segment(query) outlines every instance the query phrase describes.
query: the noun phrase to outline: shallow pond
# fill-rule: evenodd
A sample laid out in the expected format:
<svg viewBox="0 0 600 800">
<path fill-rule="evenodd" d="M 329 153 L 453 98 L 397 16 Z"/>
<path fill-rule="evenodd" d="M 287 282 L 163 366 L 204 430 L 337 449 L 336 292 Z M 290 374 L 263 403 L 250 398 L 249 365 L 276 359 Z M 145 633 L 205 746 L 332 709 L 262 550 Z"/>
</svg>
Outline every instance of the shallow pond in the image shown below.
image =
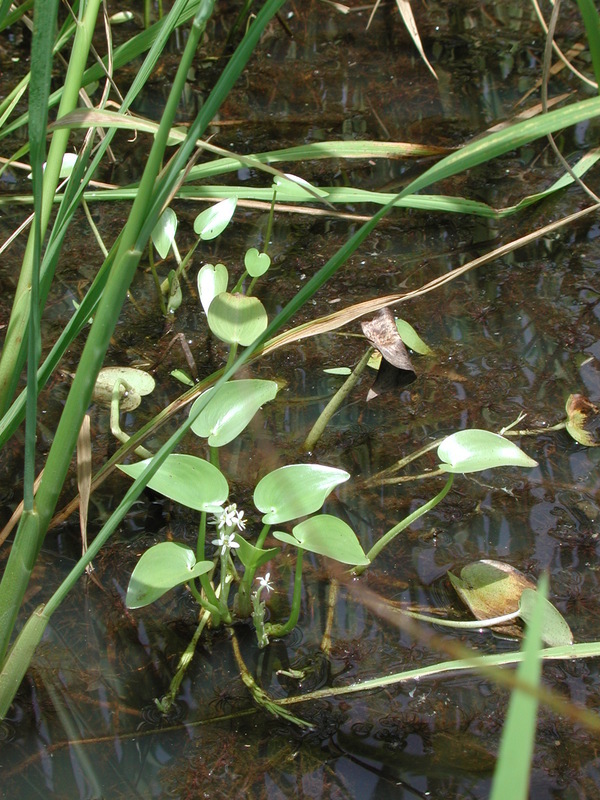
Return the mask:
<svg viewBox="0 0 600 800">
<path fill-rule="evenodd" d="M 389 485 L 364 483 L 394 462 L 453 431 L 471 427 L 498 430 L 527 413 L 521 424 L 541 433 L 516 440 L 539 464 L 534 470 L 506 468 L 459 478 L 443 503 L 404 532 L 364 575 L 330 595 L 331 579 L 340 575 L 322 558 L 307 555 L 300 621 L 292 634 L 260 651 L 250 626 L 236 631 L 244 661 L 264 691 L 278 698 L 407 670 L 449 658 L 432 646 L 426 631 L 416 638 L 382 617 L 374 598 L 467 618 L 446 574 L 482 557 L 506 561 L 534 579 L 549 570 L 550 597 L 569 622 L 576 641 L 597 640 L 600 611 L 598 509 L 600 451 L 577 444 L 565 431 L 543 431 L 563 419 L 565 399 L 575 391 L 600 400 L 600 292 L 597 218 L 591 216 L 393 309 L 412 324 L 432 349 L 432 356 L 412 356 L 418 379 L 407 388 L 366 403 L 367 377 L 333 419 L 310 457 L 300 451 L 305 436 L 341 380 L 322 369 L 355 364 L 366 349 L 357 324 L 280 349 L 247 367 L 247 375 L 279 379 L 285 387 L 220 458 L 235 500 L 258 531 L 251 493 L 259 476 L 277 466 L 310 458 L 345 469 L 353 476 L 328 501 L 325 509 L 353 526 L 366 551 L 378 536 L 441 489 L 440 477 Z M 270 715 L 254 704 L 240 677 L 228 633 L 210 632 L 202 638 L 169 717 L 159 715 L 153 701 L 164 694 L 196 626 L 195 610 L 182 589 L 137 612 L 126 611 L 123 600 L 131 570 L 146 547 L 165 538 L 193 542 L 198 519 L 148 491 L 97 560 L 93 576 L 82 581 L 56 615 L 7 720 L 1 727 L 2 798 L 230 798 L 487 798 L 510 692 L 472 673 L 452 674 L 293 705 L 292 712 L 313 726 L 309 732 Z M 284 25 L 272 23 L 249 69 L 212 127 L 216 143 L 243 153 L 338 138 L 406 141 L 452 148 L 514 114 L 519 99 L 538 83 L 544 39 L 529 3 L 434 2 L 414 6 L 424 46 L 438 75 L 437 83 L 415 52 L 393 4 L 383 5 L 365 31 L 369 11 L 341 14 L 330 4 L 314 1 L 284 6 Z M 388 217 L 297 321 L 310 320 L 366 299 L 415 289 L 497 246 L 587 205 L 577 188 L 500 221 L 400 210 Z M 181 392 L 169 371 L 188 368 L 180 350 L 166 348 L 177 332 L 189 341 L 201 377 L 221 365 L 226 352 L 208 337 L 193 278 L 184 289 L 184 304 L 167 326 L 153 301 L 151 275 L 141 272 L 114 340 L 111 362 L 153 364 L 159 388 L 122 422 L 132 432 Z M 356 206 L 344 216 L 276 213 L 271 249 L 274 265 L 260 297 L 273 315 L 348 237 L 371 208 Z M 540 710 L 530 795 L 538 800 L 596 797 L 600 791 L 598 740 L 577 723 L 544 708 Z M 551 184 L 563 172 L 544 141 L 447 183 L 442 190 L 504 207 Z M 316 184 L 395 190 L 424 168 L 428 160 L 303 163 L 301 175 Z M 77 515 L 50 533 L 28 600 L 32 608 L 54 589 L 79 555 Z M 268 211 L 240 205 L 230 234 L 198 250 L 197 265 L 219 260 L 235 268 L 247 247 L 261 246 Z M 593 660 L 546 663 L 544 683 L 564 698 L 597 710 L 600 700 L 598 662 Z M 46 325 L 59 327 L 88 280 L 84 225 L 66 248 L 65 264 Z M 286 617 L 293 581 L 293 556 L 269 566 L 275 590 L 268 604 L 272 617 Z M 147 142 L 123 138 L 107 180 L 135 180 Z M 127 480 L 115 473 L 92 500 L 92 532 L 99 528 L 125 491 Z M 115 452 L 106 412 L 95 408 L 92 420 L 96 466 Z M 489 631 L 453 635 L 453 639 L 487 653 L 517 650 L 520 643 L 496 638 Z M 598 122 L 564 133 L 561 146 L 568 158 L 584 152 L 597 140 Z M 9 479 L 20 466 L 20 440 L 1 462 L 6 508 L 13 510 L 20 489 Z M 558 29 L 564 49 L 582 39 L 575 8 L 568 7 Z M 48 420 L 61 408 L 69 380 L 67 364 L 45 400 Z M 117 203 L 94 204 L 97 225 L 108 234 L 123 212 Z M 159 114 L 161 85 L 168 80 L 168 63 L 139 112 Z M 215 74 L 199 55 L 193 91 L 200 96 Z M 222 36 L 236 14 L 228 3 L 210 31 L 211 42 Z M 400 473 L 416 476 L 437 464 L 432 452 Z M 554 95 L 579 88 L 563 71 L 552 80 Z M 183 242 L 196 211 L 179 201 Z M 164 428 L 145 444 L 152 450 L 167 437 Z M 199 100 L 191 94 L 181 116 L 192 113 Z M 2 222 L 7 234 L 18 213 L 13 209 Z M 205 455 L 197 440 L 187 442 L 187 451 Z M 236 180 L 254 183 L 258 177 L 242 170 Z M 41 446 L 51 435 L 51 422 L 40 430 Z M 8 269 L 1 281 L 8 291 L 13 280 Z M 322 646 L 330 625 L 331 645 Z M 19 264 L 18 244 L 10 256 Z"/>
</svg>

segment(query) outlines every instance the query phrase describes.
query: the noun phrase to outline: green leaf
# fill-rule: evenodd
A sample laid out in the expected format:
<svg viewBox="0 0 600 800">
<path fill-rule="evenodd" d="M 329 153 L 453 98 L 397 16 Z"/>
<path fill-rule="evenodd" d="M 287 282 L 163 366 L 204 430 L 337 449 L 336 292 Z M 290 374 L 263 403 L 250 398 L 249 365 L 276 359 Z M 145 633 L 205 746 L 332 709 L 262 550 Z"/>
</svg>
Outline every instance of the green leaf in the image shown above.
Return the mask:
<svg viewBox="0 0 600 800">
<path fill-rule="evenodd" d="M 278 194 L 283 191 L 286 197 L 292 200 L 311 200 L 328 197 L 329 192 L 314 186 L 304 179 L 291 174 L 286 174 L 285 177 L 279 176 L 275 177 L 273 184 Z"/>
<path fill-rule="evenodd" d="M 519 606 L 520 617 L 529 625 L 536 610 L 536 603 L 540 604 L 541 608 L 540 613 L 542 617 L 542 641 L 550 647 L 573 645 L 573 634 L 564 618 L 551 602 L 534 590 L 526 588 L 522 593 Z"/>
<path fill-rule="evenodd" d="M 149 394 L 155 389 L 155 382 L 153 377 L 145 371 L 129 367 L 118 367 L 114 366 L 102 368 L 98 375 L 94 389 L 92 399 L 96 402 L 106 407 L 111 407 L 112 395 L 115 384 L 120 381 L 125 385 L 121 387 L 121 393 L 120 410 L 125 411 L 131 411 L 138 407 L 141 401 L 141 397 Z"/>
<path fill-rule="evenodd" d="M 196 218 L 194 222 L 194 230 L 201 240 L 210 240 L 215 238 L 223 232 L 229 223 L 235 210 L 237 202 L 237 197 L 231 197 L 220 202 L 200 213 Z"/>
<path fill-rule="evenodd" d="M 512 692 L 501 740 L 499 756 L 494 776 L 490 800 L 525 800 L 529 796 L 531 765 L 535 742 L 536 721 L 538 705 L 538 689 L 541 678 L 541 652 L 540 648 L 543 611 L 540 604 L 534 610 L 532 622 L 527 628 L 523 649 L 523 660 L 518 667 L 517 674 L 520 683 L 528 685 L 530 691 L 516 689 Z M 540 587 L 540 593 L 533 593 L 539 601 L 543 598 L 547 590 L 547 580 L 543 576 Z"/>
<path fill-rule="evenodd" d="M 175 270 L 171 270 L 168 275 L 169 291 L 167 307 L 167 313 L 171 315 L 179 308 L 182 302 L 182 292 L 179 279 Z"/>
<path fill-rule="evenodd" d="M 257 509 L 263 512 L 262 522 L 266 524 L 277 524 L 310 514 L 320 509 L 329 493 L 337 486 L 350 478 L 349 473 L 336 468 L 315 464 L 300 464 L 281 467 L 264 476 L 255 488 L 254 495 L 254 503 Z"/>
<path fill-rule="evenodd" d="M 197 436 L 208 437 L 208 444 L 213 447 L 220 447 L 235 439 L 248 424 L 262 405 L 275 397 L 278 390 L 277 382 L 256 379 L 231 380 L 220 387 L 200 413 L 190 428 Z M 200 398 L 190 408 L 190 414 L 194 414 L 194 409 Z M 207 390 L 212 393 L 213 389 Z"/>
<path fill-rule="evenodd" d="M 277 531 L 273 533 L 274 537 L 283 542 L 297 546 L 305 550 L 334 559 L 342 563 L 352 565 L 366 565 L 370 563 L 363 550 L 354 531 L 342 520 L 334 516 L 324 514 L 311 517 L 297 525 L 293 529 L 294 538 L 283 532 Z"/>
<path fill-rule="evenodd" d="M 179 369 L 175 369 L 170 372 L 170 375 L 177 380 L 187 386 L 191 387 L 195 385 L 195 383 L 184 371 Z"/>
<path fill-rule="evenodd" d="M 204 265 L 200 270 L 197 277 L 197 285 L 200 299 L 203 309 L 208 315 L 208 310 L 213 299 L 219 294 L 227 291 L 228 279 L 228 271 L 224 264 L 219 263 L 215 265 L 209 264 Z"/>
<path fill-rule="evenodd" d="M 270 266 L 271 260 L 267 253 L 261 253 L 255 248 L 250 248 L 245 255 L 244 261 L 246 270 L 251 277 L 259 277 L 266 273 Z"/>
<path fill-rule="evenodd" d="M 395 320 L 396 327 L 401 338 L 406 347 L 422 355 L 428 355 L 432 353 L 431 349 L 429 347 L 421 338 L 410 324 L 404 320 L 400 319 Z"/>
<path fill-rule="evenodd" d="M 167 208 L 162 214 L 155 226 L 152 232 L 151 237 L 155 247 L 162 259 L 166 258 L 174 241 L 178 223 L 177 217 L 175 213 L 171 208 Z"/>
<path fill-rule="evenodd" d="M 247 568 L 252 568 L 256 570 L 276 556 L 281 551 L 278 547 L 266 549 L 258 548 L 253 545 L 237 533 L 234 540 L 239 544 L 239 548 L 236 550 L 236 554 L 243 565 Z"/>
<path fill-rule="evenodd" d="M 208 462 L 195 456 L 184 454 L 170 454 L 148 483 L 148 487 L 164 496 L 192 509 L 214 513 L 218 512 L 228 496 L 229 490 L 226 479 L 218 469 Z M 150 458 L 130 465 L 120 465 L 119 469 L 134 479 L 140 476 L 150 461 Z"/>
<path fill-rule="evenodd" d="M 497 434 L 485 430 L 473 429 L 457 432 L 447 437 L 439 446 L 437 452 L 440 459 L 443 463 L 439 465 L 441 470 L 454 473 L 463 473 L 476 472 L 497 467 L 511 465 L 525 467 L 536 467 L 538 463 L 529 457 L 512 442 Z"/>
<path fill-rule="evenodd" d="M 327 368 L 323 370 L 324 373 L 339 376 L 347 376 L 351 374 L 352 370 L 348 367 L 337 367 L 335 368 Z"/>
<path fill-rule="evenodd" d="M 126 597 L 126 606 L 131 609 L 139 608 L 148 605 L 176 586 L 185 583 L 210 571 L 213 567 L 213 563 L 209 561 L 203 561 L 197 562 L 193 550 L 181 544 L 173 542 L 164 542 L 153 546 L 141 556 L 131 576 Z"/>
<path fill-rule="evenodd" d="M 209 325 L 213 333 L 223 341 L 231 344 L 236 343 L 246 346 L 250 345 L 256 338 L 266 330 L 268 323 L 268 317 L 263 305 L 259 299 L 255 297 L 223 292 L 216 296 L 210 305 L 207 316 Z"/>
</svg>

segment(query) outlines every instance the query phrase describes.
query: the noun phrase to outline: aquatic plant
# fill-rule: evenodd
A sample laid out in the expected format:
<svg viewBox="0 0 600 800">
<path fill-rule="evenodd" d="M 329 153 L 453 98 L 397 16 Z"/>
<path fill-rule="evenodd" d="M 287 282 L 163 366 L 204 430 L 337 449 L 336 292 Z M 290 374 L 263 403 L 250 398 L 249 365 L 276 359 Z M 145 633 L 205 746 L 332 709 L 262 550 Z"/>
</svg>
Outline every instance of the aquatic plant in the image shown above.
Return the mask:
<svg viewBox="0 0 600 800">
<path fill-rule="evenodd" d="M 231 378 L 241 365 L 288 342 L 335 328 L 370 311 L 404 301 L 410 293 L 380 298 L 280 334 L 280 329 L 337 270 L 392 208 L 414 208 L 498 218 L 517 212 L 581 180 L 598 156 L 587 152 L 550 187 L 502 210 L 468 198 L 422 193 L 428 187 L 568 125 L 584 122 L 600 112 L 598 97 L 575 102 L 488 134 L 442 157 L 397 194 L 321 186 L 278 173 L 273 164 L 317 158 L 374 158 L 434 152 L 426 148 L 376 142 L 326 142 L 247 156 L 226 153 L 199 139 L 258 43 L 266 24 L 284 3 L 268 0 L 261 9 L 188 132 L 176 130 L 175 111 L 196 49 L 215 3 L 178 0 L 160 21 L 115 50 L 103 65 L 86 66 L 99 7 L 98 0 L 76 4 L 77 24 L 70 18 L 57 27 L 57 2 L 35 2 L 31 76 L 2 103 L 2 139 L 27 122 L 32 172 L 32 194 L 11 196 L 10 202 L 32 203 L 34 216 L 0 364 L 0 441 L 5 445 L 26 416 L 24 509 L 0 589 L 0 713 L 5 715 L 50 617 L 145 488 L 165 476 L 170 490 L 183 488 L 173 476 L 182 468 L 185 483 L 191 472 L 214 489 L 196 508 L 201 516 L 196 550 L 164 541 L 141 558 L 128 592 L 131 607 L 185 582 L 203 610 L 200 624 L 231 624 L 235 618 L 253 615 L 260 643 L 292 628 L 299 606 L 302 552 L 308 550 L 358 568 L 365 567 L 401 531 L 444 499 L 457 473 L 511 463 L 505 438 L 487 450 L 493 433 L 463 430 L 446 439 L 438 451 L 441 471 L 450 474 L 443 489 L 413 514 L 390 529 L 366 555 L 350 526 L 330 514 L 318 514 L 274 534 L 279 543 L 298 549 L 291 615 L 283 624 L 265 620 L 264 597 L 272 583 L 270 570 L 262 578 L 257 573 L 279 555 L 276 548 L 263 548 L 268 530 L 258 533 L 252 545 L 245 537 L 246 518 L 229 503 L 227 480 L 219 468 L 215 449 L 237 437 L 259 407 L 272 399 L 277 388 L 265 381 L 241 388 Z M 381 207 L 269 323 L 262 302 L 252 295 L 253 282 L 269 269 L 269 254 L 250 247 L 243 258 L 250 286 L 242 293 L 243 276 L 229 289 L 227 268 L 218 264 L 205 270 L 198 284 L 211 332 L 230 345 L 228 362 L 126 442 L 103 474 L 120 462 L 172 413 L 200 395 L 188 419 L 155 454 L 140 464 L 121 467 L 136 480 L 104 527 L 59 590 L 30 617 L 16 639 L 15 627 L 28 582 L 65 480 L 81 425 L 128 287 L 150 240 L 162 259 L 172 250 L 178 266 L 161 282 L 156 270 L 158 299 L 165 314 L 174 314 L 183 297 L 179 279 L 187 271 L 197 244 L 219 233 L 223 206 L 203 212 L 196 221 L 197 242 L 181 257 L 177 244 L 177 224 L 169 205 L 174 197 L 198 200 L 221 197 L 232 212 L 237 198 L 274 203 L 281 203 L 373 203 Z M 79 308 L 56 342 L 43 342 L 49 354 L 40 367 L 40 317 L 74 213 L 88 202 L 132 200 L 131 212 Z M 50 378 L 64 353 L 93 317 L 93 324 L 34 500 L 37 394 Z M 90 182 L 117 129 L 151 131 L 156 135 L 139 185 L 89 191 Z M 189 38 L 160 124 L 132 117 L 125 113 L 158 61 L 171 32 L 191 20 Z M 106 110 L 104 96 L 98 109 L 76 109 L 80 89 L 146 50 L 147 55 L 117 113 Z M 265 475 L 255 490 L 255 503 L 266 525 L 279 525 L 319 511 L 325 496 L 319 492 L 313 503 L 290 510 L 286 474 L 275 471 Z M 207 178 L 239 169 L 240 164 L 272 173 L 273 187 L 208 186 Z M 58 189 L 71 130 L 102 128 L 106 134 L 95 152 L 92 135 L 84 144 L 63 187 Z M 580 0 L 594 71 L 600 77 L 599 18 L 591 2 Z M 210 448 L 210 462 L 173 452 L 194 426 Z M 50 94 L 53 52 L 72 43 L 68 70 L 61 90 Z M 512 249 L 597 210 L 596 198 L 591 206 L 505 247 Z M 28 115 L 6 122 L 29 80 L 31 85 Z M 222 516 L 211 554 L 206 543 L 206 517 L 218 510 Z M 28 11 L 29 3 L 13 11 L 5 1 L 0 7 L 0 24 L 13 23 Z M 284 470 L 302 467 L 312 476 L 337 475 L 330 488 L 342 477 L 314 464 L 288 465 Z M 597 647 L 554 648 L 564 657 L 597 655 Z M 198 147 L 216 156 L 204 164 L 192 164 Z M 26 359 L 28 375 L 26 391 L 14 398 Z M 117 415 L 122 391 L 119 377 L 110 396 Z M 430 291 L 467 270 L 462 268 L 422 289 Z M 258 703 L 272 704 L 246 676 L 247 683 Z M 530 650 L 544 658 L 533 623 Z M 47 128 L 48 109 L 59 103 L 58 118 Z M 162 168 L 170 146 L 177 147 L 174 157 Z M 463 668 L 455 659 L 438 671 Z M 236 584 L 237 559 L 245 570 Z M 232 421 L 219 415 L 219 406 L 231 413 Z M 237 589 L 235 604 L 228 601 L 234 584 Z M 52 136 L 49 153 L 45 153 L 48 129 Z M 525 714 L 533 720 L 536 710 L 530 705 Z M 492 463 L 481 456 L 498 453 Z M 482 670 L 490 661 L 477 661 Z"/>
</svg>

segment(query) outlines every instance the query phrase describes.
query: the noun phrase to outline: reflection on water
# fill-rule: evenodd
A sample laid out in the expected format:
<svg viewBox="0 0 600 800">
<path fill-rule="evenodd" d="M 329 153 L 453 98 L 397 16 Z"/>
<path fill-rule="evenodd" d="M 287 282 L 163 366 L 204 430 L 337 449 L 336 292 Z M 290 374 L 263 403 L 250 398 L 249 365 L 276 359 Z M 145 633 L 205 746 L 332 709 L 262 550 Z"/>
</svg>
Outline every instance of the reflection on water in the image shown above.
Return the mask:
<svg viewBox="0 0 600 800">
<path fill-rule="evenodd" d="M 164 693 L 195 625 L 193 608 L 175 591 L 151 608 L 130 614 L 123 606 L 124 589 L 140 551 L 166 536 L 193 538 L 195 519 L 147 497 L 96 565 L 95 582 L 82 583 L 56 615 L 10 716 L 2 728 L 2 797 L 134 798 L 167 797 L 454 798 L 487 798 L 508 694 L 482 678 L 465 675 L 391 687 L 384 691 L 296 705 L 293 711 L 316 726 L 304 734 L 256 709 L 238 675 L 227 634 L 210 633 L 202 640 L 170 717 L 161 720 L 152 701 Z M 313 455 L 320 461 L 348 469 L 354 480 L 342 486 L 327 508 L 353 525 L 366 550 L 382 532 L 440 490 L 439 479 L 366 489 L 361 481 L 436 438 L 465 427 L 502 428 L 526 412 L 525 425 L 544 429 L 562 420 L 565 400 L 574 391 L 600 400 L 597 222 L 584 220 L 571 228 L 470 273 L 437 292 L 397 307 L 435 351 L 433 357 L 413 357 L 419 379 L 398 397 L 383 397 L 365 407 L 367 379 L 333 420 Z M 413 50 L 392 4 L 380 10 L 365 33 L 366 14 L 339 15 L 323 4 L 290 5 L 291 40 L 277 24 L 268 30 L 253 68 L 220 113 L 217 143 L 249 151 L 346 136 L 455 145 L 514 113 L 513 104 L 538 81 L 543 40 L 528 4 L 437 3 L 416 10 L 424 44 L 440 77 L 437 85 Z M 360 581 L 388 599 L 463 613 L 444 576 L 469 561 L 486 557 L 509 561 L 533 577 L 550 569 L 552 597 L 580 642 L 597 636 L 600 611 L 598 519 L 599 452 L 579 446 L 563 430 L 520 439 L 520 444 L 540 465 L 529 472 L 507 469 L 459 479 L 445 502 L 401 535 Z M 329 575 L 322 559 L 310 557 L 299 626 L 292 635 L 260 652 L 244 627 L 239 633 L 244 659 L 261 685 L 275 698 L 416 667 L 443 659 L 426 645 L 387 625 L 342 590 L 336 602 L 330 658 L 318 651 L 327 617 Z M 583 204 L 574 189 L 503 223 L 399 211 L 379 228 L 308 310 L 314 317 L 369 297 L 415 288 L 478 255 Z M 258 476 L 280 464 L 301 459 L 297 449 L 339 382 L 322 368 L 356 363 L 364 345 L 342 331 L 274 353 L 256 367 L 256 375 L 285 378 L 286 387 L 251 428 L 222 455 L 222 465 L 245 509 Z M 544 710 L 540 712 L 531 796 L 567 800 L 598 795 L 598 758 L 593 736 Z M 276 220 L 273 279 L 260 295 L 273 314 L 348 236 L 355 223 L 294 218 Z M 549 185 L 561 171 L 543 144 L 513 153 L 493 166 L 454 179 L 442 189 L 505 207 L 529 191 Z M 381 161 L 374 163 L 316 163 L 306 168 L 311 181 L 390 189 L 406 182 L 423 164 Z M 595 661 L 552 664 L 543 669 L 547 684 L 574 701 L 598 708 L 600 684 Z M 163 323 L 144 306 L 130 309 L 114 345 L 130 355 L 165 350 Z M 207 244 L 202 259 L 232 264 L 265 233 L 265 217 L 244 211 L 230 237 Z M 35 605 L 69 568 L 78 548 L 74 528 L 63 528 L 56 549 L 50 541 L 29 599 Z M 205 374 L 220 365 L 223 353 L 207 340 L 195 300 L 188 296 L 169 334 L 184 331 Z M 286 615 L 292 567 L 286 560 L 270 567 L 276 587 L 270 613 Z M 573 156 L 595 139 L 597 124 L 566 134 L 564 149 Z M 485 652 L 518 646 L 475 631 L 458 639 Z M 124 488 L 117 477 L 98 504 L 98 517 L 108 513 Z M 436 466 L 432 452 L 404 470 L 415 475 Z M 560 33 L 569 44 L 580 33 L 568 16 Z M 553 83 L 556 93 L 574 87 L 562 72 Z M 101 209 L 99 225 L 112 226 L 111 210 Z M 137 293 L 150 292 L 149 279 L 140 275 Z M 282 676 L 280 670 L 302 670 L 302 680 Z M 162 392 L 174 396 L 165 366 Z M 149 339 L 134 341 L 132 328 Z M 75 280 L 67 291 L 79 297 Z"/>
</svg>

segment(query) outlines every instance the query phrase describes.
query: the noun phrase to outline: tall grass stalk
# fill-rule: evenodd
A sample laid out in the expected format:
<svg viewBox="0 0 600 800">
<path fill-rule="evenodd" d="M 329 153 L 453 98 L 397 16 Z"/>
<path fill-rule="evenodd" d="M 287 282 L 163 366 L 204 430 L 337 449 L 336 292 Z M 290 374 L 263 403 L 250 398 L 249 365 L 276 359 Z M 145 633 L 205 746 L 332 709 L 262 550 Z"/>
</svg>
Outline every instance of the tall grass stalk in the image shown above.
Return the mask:
<svg viewBox="0 0 600 800">
<path fill-rule="evenodd" d="M 36 525 L 23 516 L 16 535 L 0 588 L 0 660 L 4 658 L 26 587 L 70 464 L 82 418 L 89 403 L 97 374 L 100 368 L 128 288 L 135 272 L 143 249 L 169 195 L 198 137 L 209 122 L 244 67 L 268 21 L 285 0 L 271 0 L 265 4 L 224 73 L 194 124 L 190 140 L 182 145 L 179 155 L 171 160 L 169 169 L 161 179 L 157 180 L 169 133 L 193 57 L 214 5 L 214 0 L 206 0 L 200 6 L 192 24 L 187 44 L 140 184 L 140 188 L 119 243 L 105 288 L 47 460 L 45 472 L 36 497 L 39 518 Z"/>
</svg>

